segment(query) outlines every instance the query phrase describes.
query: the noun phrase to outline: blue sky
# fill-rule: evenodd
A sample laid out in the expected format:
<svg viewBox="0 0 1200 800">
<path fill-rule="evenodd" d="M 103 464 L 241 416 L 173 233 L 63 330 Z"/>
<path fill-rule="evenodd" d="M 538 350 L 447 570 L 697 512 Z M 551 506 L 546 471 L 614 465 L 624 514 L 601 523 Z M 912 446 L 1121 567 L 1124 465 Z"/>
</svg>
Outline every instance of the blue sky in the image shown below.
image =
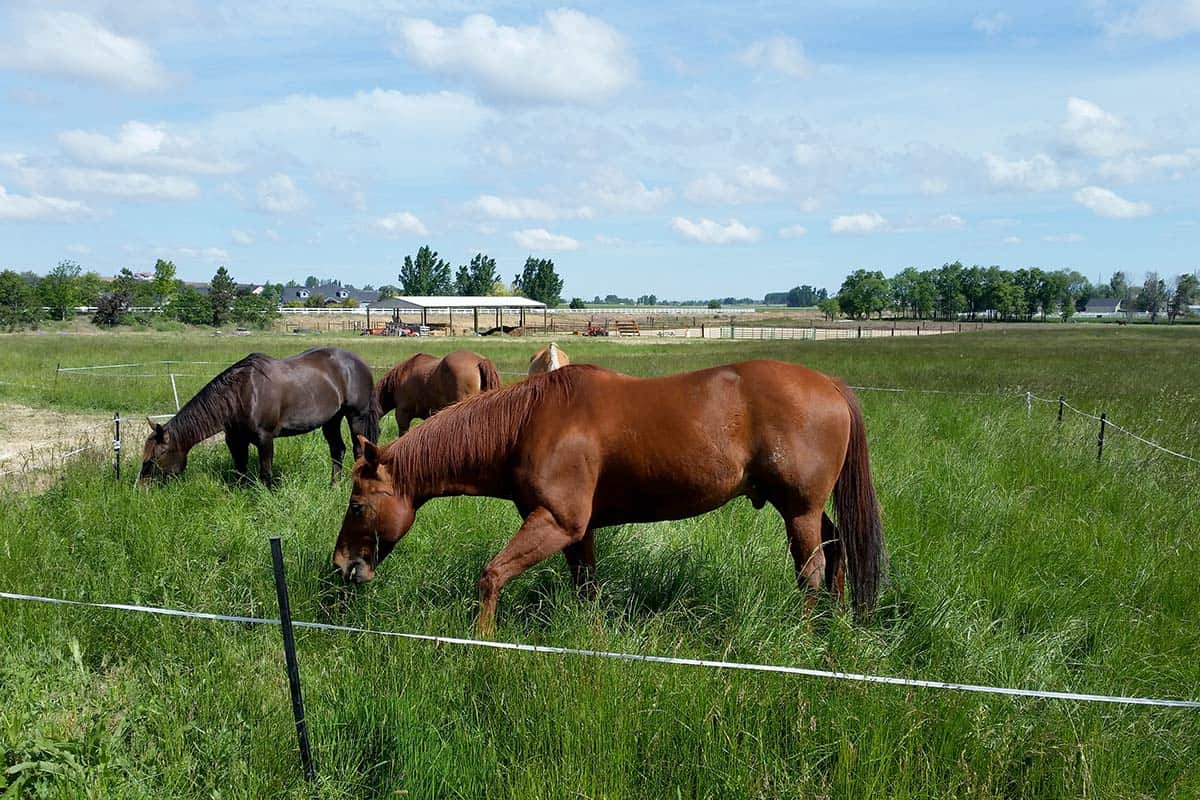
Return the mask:
<svg viewBox="0 0 1200 800">
<path fill-rule="evenodd" d="M 0 267 L 44 272 L 65 257 L 104 274 L 150 269 L 158 256 L 173 259 L 185 279 L 206 280 L 223 263 L 240 280 L 284 280 L 314 274 L 355 283 L 394 283 L 404 255 L 428 242 L 455 265 L 484 250 L 510 279 L 529 255 L 553 258 L 566 282 L 565 295 L 754 296 L 804 283 L 835 289 L 849 270 L 923 268 L 950 262 L 1079 269 L 1094 279 L 1115 271 L 1175 273 L 1196 270 L 1200 240 L 1200 0 L 996 4 L 837 2 L 811 8 L 797 3 L 540 5 L 318 0 L 230 3 L 206 0 L 15 2 L 0 9 Z"/>
</svg>

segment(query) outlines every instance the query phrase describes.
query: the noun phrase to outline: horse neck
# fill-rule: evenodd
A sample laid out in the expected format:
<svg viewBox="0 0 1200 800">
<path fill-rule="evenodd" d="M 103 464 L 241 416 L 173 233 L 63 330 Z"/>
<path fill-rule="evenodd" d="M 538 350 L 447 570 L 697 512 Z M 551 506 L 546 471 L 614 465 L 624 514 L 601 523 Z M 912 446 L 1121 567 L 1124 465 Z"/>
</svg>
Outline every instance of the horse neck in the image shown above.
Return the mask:
<svg viewBox="0 0 1200 800">
<path fill-rule="evenodd" d="M 428 448 L 413 435 L 421 426 L 398 439 L 393 445 L 392 462 L 397 491 L 412 498 L 419 504 L 429 499 L 459 495 L 486 496 L 505 498 L 509 495 L 508 466 L 509 447 L 498 447 L 486 454 L 475 453 L 473 458 L 462 458 L 457 455 L 445 456 L 449 451 L 439 448 Z"/>
<path fill-rule="evenodd" d="M 226 421 L 226 414 L 217 415 L 198 412 L 190 403 L 183 408 L 163 427 L 168 431 L 176 445 L 186 452 L 202 441 L 224 430 Z"/>
</svg>

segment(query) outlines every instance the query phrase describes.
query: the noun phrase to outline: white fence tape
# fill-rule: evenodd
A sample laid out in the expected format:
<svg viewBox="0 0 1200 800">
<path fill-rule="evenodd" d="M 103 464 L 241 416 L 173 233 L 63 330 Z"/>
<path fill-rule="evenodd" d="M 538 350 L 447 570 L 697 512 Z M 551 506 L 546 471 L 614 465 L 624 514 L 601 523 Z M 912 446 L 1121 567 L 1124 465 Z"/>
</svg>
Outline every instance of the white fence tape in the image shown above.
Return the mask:
<svg viewBox="0 0 1200 800">
<path fill-rule="evenodd" d="M 483 640 L 377 630 L 315 622 L 293 621 L 294 627 L 326 631 L 374 635 L 444 644 L 546 654 L 601 658 L 635 662 L 796 675 L 845 681 L 1012 696 L 1085 702 L 1200 709 L 1200 701 L 1026 689 L 907 678 L 787 666 L 651 655 Z M 6 592 L 0 592 L 0 599 L 85 607 L 177 617 L 260 625 L 280 625 L 279 619 L 230 615 L 137 605 L 88 602 Z"/>
</svg>

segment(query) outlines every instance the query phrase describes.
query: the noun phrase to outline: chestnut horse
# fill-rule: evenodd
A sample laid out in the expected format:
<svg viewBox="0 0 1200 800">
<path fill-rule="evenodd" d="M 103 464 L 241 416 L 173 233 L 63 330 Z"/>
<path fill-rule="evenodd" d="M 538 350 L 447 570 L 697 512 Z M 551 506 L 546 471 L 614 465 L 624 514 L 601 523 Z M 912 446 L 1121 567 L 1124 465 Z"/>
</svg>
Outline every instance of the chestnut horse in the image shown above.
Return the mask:
<svg viewBox="0 0 1200 800">
<path fill-rule="evenodd" d="M 417 510 L 431 498 L 453 495 L 484 495 L 512 500 L 525 521 L 505 547 L 488 563 L 479 582 L 481 635 L 492 635 L 498 594 L 508 579 L 562 550 L 578 588 L 590 590 L 595 565 L 594 530 L 605 526 L 686 518 L 716 509 L 734 497 L 747 495 L 757 509 L 770 502 L 783 517 L 799 585 L 812 599 L 821 582 L 840 600 L 843 595 L 843 560 L 848 567 L 856 610 L 865 615 L 877 601 L 883 531 L 870 473 L 865 426 L 856 398 L 844 383 L 796 364 L 757 360 L 664 377 L 637 378 L 583 364 L 567 367 L 458 403 L 382 449 L 364 442 L 363 458 L 354 464 L 352 493 L 332 558 L 345 579 L 364 583 L 413 524 Z M 832 493 L 838 525 L 823 512 Z"/>
<path fill-rule="evenodd" d="M 301 434 L 321 427 L 330 449 L 333 482 L 341 475 L 345 446 L 340 429 L 343 417 L 349 422 L 355 458 L 360 456 L 362 439 L 373 442 L 378 438 L 380 412 L 374 396 L 372 374 L 366 363 L 354 353 L 336 348 L 315 348 L 282 360 L 255 352 L 232 365 L 207 384 L 165 425 L 151 423 L 152 432 L 145 442 L 139 484 L 144 486 L 151 478 L 167 478 L 181 474 L 186 467 L 188 453 L 198 442 L 223 431 L 239 479 L 246 479 L 249 445 L 254 443 L 259 453 L 259 478 L 264 484 L 273 485 L 273 439 Z"/>
<path fill-rule="evenodd" d="M 467 397 L 501 387 L 501 380 L 493 361 L 470 351 L 455 351 L 442 358 L 420 353 L 395 366 L 380 379 L 375 390 L 383 415 L 394 408 L 400 436 L 404 435 L 414 418 L 426 419 L 442 409 Z"/>
<path fill-rule="evenodd" d="M 565 351 L 562 350 L 552 341 L 549 346 L 540 350 L 531 357 L 528 372 L 529 376 L 550 372 L 570 364 L 570 360 Z"/>
</svg>

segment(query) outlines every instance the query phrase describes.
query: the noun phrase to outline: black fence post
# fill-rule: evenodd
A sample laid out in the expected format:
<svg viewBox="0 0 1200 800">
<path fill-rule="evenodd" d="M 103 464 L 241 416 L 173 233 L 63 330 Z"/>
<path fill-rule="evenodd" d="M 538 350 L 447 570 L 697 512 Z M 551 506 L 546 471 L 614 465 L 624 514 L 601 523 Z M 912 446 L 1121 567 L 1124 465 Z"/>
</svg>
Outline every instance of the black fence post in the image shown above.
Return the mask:
<svg viewBox="0 0 1200 800">
<path fill-rule="evenodd" d="M 1098 464 L 1101 460 L 1104 443 L 1104 436 L 1107 423 L 1106 414 L 1102 412 L 1100 419 L 1100 425 L 1098 441 L 1097 460 Z"/>
<path fill-rule="evenodd" d="M 1061 429 L 1064 411 L 1065 395 L 1060 395 L 1058 401 L 1058 405 L 1057 424 L 1060 431 Z"/>
<path fill-rule="evenodd" d="M 299 672 L 283 560 L 280 536 L 271 536 L 270 541 L 280 619 L 292 705 L 301 757 L 306 779 L 311 783 L 315 780 L 315 772 L 310 749 L 307 726 L 304 711 Z"/>
<path fill-rule="evenodd" d="M 114 426 L 114 438 L 113 442 L 114 458 L 114 479 L 120 481 L 121 461 L 121 440 L 120 417 L 119 412 L 114 412 L 113 422 Z"/>
</svg>

